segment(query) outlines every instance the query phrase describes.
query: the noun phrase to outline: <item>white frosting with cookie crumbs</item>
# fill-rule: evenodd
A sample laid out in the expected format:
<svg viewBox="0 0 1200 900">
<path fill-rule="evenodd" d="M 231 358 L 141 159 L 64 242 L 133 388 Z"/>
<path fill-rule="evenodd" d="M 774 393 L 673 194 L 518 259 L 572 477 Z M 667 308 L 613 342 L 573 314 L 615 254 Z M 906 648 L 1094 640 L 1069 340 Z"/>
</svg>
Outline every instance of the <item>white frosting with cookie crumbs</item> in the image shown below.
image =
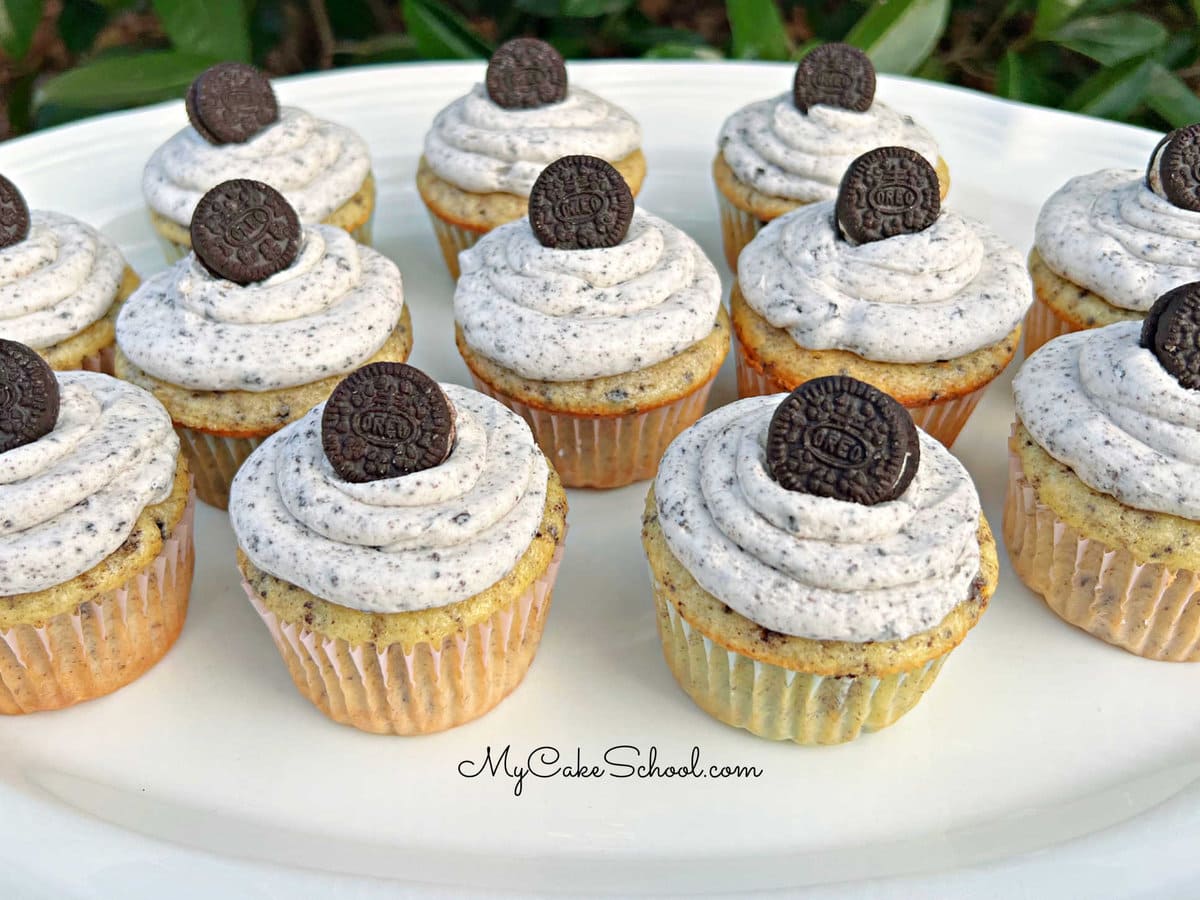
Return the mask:
<svg viewBox="0 0 1200 900">
<path fill-rule="evenodd" d="M 80 334 L 108 313 L 120 289 L 126 264 L 116 244 L 94 228 L 74 218 L 53 212 L 33 211 L 30 215 L 30 229 L 25 239 L 0 250 L 0 338 L 17 341 L 35 349 L 45 349 Z"/>
<path fill-rule="evenodd" d="M 437 176 L 462 190 L 477 193 L 503 192 L 527 198 L 541 170 L 560 157 L 571 155 L 594 155 L 611 163 L 624 159 L 641 147 L 641 127 L 628 112 L 582 88 L 570 87 L 564 100 L 535 108 L 507 109 L 492 101 L 483 84 L 476 84 L 468 94 L 454 101 L 436 116 L 424 144 L 424 159 Z"/>
<path fill-rule="evenodd" d="M 583 250 L 564 250 L 541 245 L 525 217 L 492 230 L 460 255 L 461 274 L 454 293 L 454 313 L 468 346 L 485 357 L 525 378 L 554 382 L 577 381 L 638 371 L 677 355 L 711 334 L 722 298 L 719 276 L 697 243 L 677 227 L 641 209 L 636 209 L 624 240 L 612 247 Z"/>
<path fill-rule="evenodd" d="M 806 203 L 835 198 L 843 174 L 851 162 L 865 152 L 883 146 L 901 146 L 913 149 L 935 167 L 939 157 L 938 145 L 930 133 L 911 118 L 876 100 L 864 113 L 820 103 L 803 112 L 796 107 L 791 91 L 776 97 L 750 104 L 731 115 L 722 126 L 718 141 L 721 154 L 738 180 L 767 195 Z"/>
<path fill-rule="evenodd" d="M 151 394 L 123 381 L 89 371 L 57 373 L 60 392 L 60 410 L 54 429 L 39 439 L 0 454 L 0 597 L 43 590 L 66 582 L 90 570 L 122 546 L 145 509 L 170 497 L 175 478 L 180 445 L 168 413 Z"/>
<path fill-rule="evenodd" d="M 143 170 L 142 187 L 148 205 L 156 213 L 186 228 L 198 203 L 206 192 L 226 180 L 245 178 L 264 182 L 283 194 L 304 224 L 320 223 L 357 194 L 372 169 L 369 153 L 364 140 L 347 127 L 319 119 L 295 107 L 281 107 L 279 119 L 243 143 L 211 144 L 189 124 L 156 149 Z"/>
<path fill-rule="evenodd" d="M 502 580 L 526 553 L 544 518 L 550 468 L 524 420 L 501 404 L 474 391 L 448 384 L 442 386 L 455 411 L 457 436 L 453 451 L 440 465 L 407 475 L 361 483 L 346 482 L 337 475 L 323 452 L 321 426 L 325 403 L 265 441 L 239 470 L 231 489 L 228 514 L 240 547 L 256 567 L 328 601 L 365 612 L 394 613 L 444 606 L 470 598 Z"/>
<path fill-rule="evenodd" d="M 779 633 L 813 639 L 863 642 L 904 639 L 936 626 L 957 605 L 969 599 L 980 570 L 979 529 L 981 510 L 975 487 L 961 463 L 935 439 L 920 431 L 920 464 L 911 484 L 897 499 L 870 506 L 785 489 L 771 476 L 765 449 L 771 418 L 787 394 L 741 400 L 710 413 L 672 442 L 660 464 L 654 487 L 659 522 L 669 548 L 704 590 L 757 625 Z"/>
<path fill-rule="evenodd" d="M 350 372 L 374 356 L 401 320 L 404 303 L 401 275 L 393 261 L 359 243 L 338 227 L 305 225 L 298 254 L 289 267 L 260 282 L 242 285 L 215 276 L 192 253 L 165 271 L 147 280 L 124 304 L 117 322 L 117 344 L 128 359 L 155 378 L 195 390 L 263 392 L 301 385 Z"/>
<path fill-rule="evenodd" d="M 771 221 L 743 250 L 738 261 L 738 286 L 748 305 L 775 327 L 786 331 L 799 346 L 811 350 L 847 350 L 873 362 L 928 363 L 961 357 L 999 342 L 1019 326 L 1034 297 L 1022 254 L 983 225 L 944 207 L 935 222 L 924 230 L 857 245 L 842 238 L 835 221 L 835 201 L 810 204 Z"/>
<path fill-rule="evenodd" d="M 1057 461 L 1070 468 L 1084 484 L 1133 508 L 1200 520 L 1200 392 L 1183 387 L 1162 365 L 1152 351 L 1140 346 L 1141 322 L 1124 322 L 1061 336 L 1041 347 L 1021 368 L 1013 382 L 1017 416 L 1036 443 Z"/>
<path fill-rule="evenodd" d="M 1047 266 L 1061 276 L 1099 295 L 1113 306 L 1136 311 L 1148 311 L 1158 297 L 1174 287 L 1200 279 L 1200 212 L 1177 207 L 1162 195 L 1154 165 L 1156 191 L 1147 185 L 1144 172 L 1130 169 L 1106 169 L 1071 179 L 1043 204 L 1035 229 L 1035 246 Z"/>
</svg>

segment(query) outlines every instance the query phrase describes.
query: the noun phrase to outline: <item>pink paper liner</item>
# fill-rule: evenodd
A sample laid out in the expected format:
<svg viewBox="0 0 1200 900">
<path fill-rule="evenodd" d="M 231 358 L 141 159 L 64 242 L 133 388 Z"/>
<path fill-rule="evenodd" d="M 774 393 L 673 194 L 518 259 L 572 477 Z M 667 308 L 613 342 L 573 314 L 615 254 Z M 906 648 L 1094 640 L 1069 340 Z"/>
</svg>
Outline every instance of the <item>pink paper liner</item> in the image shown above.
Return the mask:
<svg viewBox="0 0 1200 900">
<path fill-rule="evenodd" d="M 460 274 L 458 259 L 459 253 L 473 246 L 486 232 L 476 231 L 456 225 L 440 218 L 433 210 L 428 209 L 429 217 L 446 265 L 453 279 L 457 280 Z"/>
<path fill-rule="evenodd" d="M 950 448 L 954 443 L 987 389 L 990 382 L 975 390 L 956 398 L 921 406 L 912 406 L 908 408 L 917 426 Z M 773 377 L 759 371 L 749 362 L 741 341 L 735 336 L 734 342 L 736 371 L 739 398 L 743 398 L 789 392 L 799 385 L 787 385 Z"/>
<path fill-rule="evenodd" d="M 182 518 L 158 555 L 121 587 L 99 594 L 69 613 L 58 614 L 40 626 L 18 625 L 0 630 L 0 713 L 9 715 L 61 708 L 108 694 L 137 679 L 162 658 L 177 639 L 186 617 L 194 564 L 194 522 L 195 496 L 191 493 Z"/>
<path fill-rule="evenodd" d="M 1038 298 L 1037 297 L 1026 315 L 1024 327 L 1024 352 L 1026 357 L 1030 356 L 1039 348 L 1054 338 L 1080 330 L 1056 314 L 1053 309 Z"/>
<path fill-rule="evenodd" d="M 1128 551 L 1085 536 L 1066 523 L 1038 499 L 1035 488 L 1027 481 L 1018 453 L 1010 446 L 1010 475 L 1004 515 L 1004 538 L 1014 570 L 1029 588 L 1042 596 L 1047 605 L 1063 620 L 1111 644 L 1148 659 L 1170 661 L 1195 661 L 1200 659 L 1200 575 L 1193 571 L 1140 562 Z"/>
<path fill-rule="evenodd" d="M 222 437 L 200 430 L 176 424 L 175 429 L 180 439 L 182 449 L 189 462 L 195 481 L 197 495 L 202 502 L 219 509 L 227 509 L 230 489 L 234 476 L 248 457 L 269 435 L 250 437 Z"/>
<path fill-rule="evenodd" d="M 266 625 L 297 689 L 330 719 L 371 733 L 405 735 L 427 734 L 451 728 L 482 716 L 502 701 L 521 683 L 535 656 L 543 631 L 563 553 L 561 541 L 546 570 L 526 591 L 484 621 L 446 638 L 438 648 L 425 641 L 406 650 L 402 645 L 351 644 L 342 639 L 324 636 L 299 623 L 282 620 L 264 604 L 251 586 L 243 579 L 246 595 Z"/>
<path fill-rule="evenodd" d="M 472 373 L 476 389 L 513 410 L 528 423 L 539 446 L 554 466 L 565 486 L 605 489 L 618 487 L 655 477 L 661 457 L 673 439 L 702 416 L 715 376 L 695 391 L 671 403 L 645 412 L 610 416 L 588 416 L 545 410 L 530 406 L 496 389 Z"/>
</svg>

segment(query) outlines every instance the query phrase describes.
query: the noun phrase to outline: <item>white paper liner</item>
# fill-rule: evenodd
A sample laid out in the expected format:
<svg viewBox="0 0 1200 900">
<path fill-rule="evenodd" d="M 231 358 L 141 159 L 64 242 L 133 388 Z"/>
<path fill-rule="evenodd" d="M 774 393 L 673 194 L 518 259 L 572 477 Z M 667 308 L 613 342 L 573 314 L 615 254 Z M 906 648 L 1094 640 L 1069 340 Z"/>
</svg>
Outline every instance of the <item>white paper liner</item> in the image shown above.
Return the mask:
<svg viewBox="0 0 1200 900">
<path fill-rule="evenodd" d="M 716 191 L 719 211 L 724 253 L 729 268 L 736 274 L 738 258 L 742 249 L 753 239 L 766 222 L 738 207 L 727 198 L 718 187 Z"/>
<path fill-rule="evenodd" d="M 1035 298 L 1034 302 L 1026 315 L 1024 329 L 1024 356 L 1029 357 L 1044 344 L 1057 337 L 1080 330 L 1056 314 L 1053 309 L 1039 298 Z"/>
<path fill-rule="evenodd" d="M 457 280 L 460 274 L 458 259 L 459 253 L 473 246 L 486 232 L 476 231 L 457 225 L 442 219 L 432 210 L 428 210 L 431 223 L 446 265 L 453 279 Z"/>
<path fill-rule="evenodd" d="M 224 437 L 176 424 L 175 429 L 194 476 L 197 495 L 202 502 L 219 509 L 227 509 L 230 489 L 234 476 L 248 457 L 269 435 L 249 437 Z"/>
</svg>

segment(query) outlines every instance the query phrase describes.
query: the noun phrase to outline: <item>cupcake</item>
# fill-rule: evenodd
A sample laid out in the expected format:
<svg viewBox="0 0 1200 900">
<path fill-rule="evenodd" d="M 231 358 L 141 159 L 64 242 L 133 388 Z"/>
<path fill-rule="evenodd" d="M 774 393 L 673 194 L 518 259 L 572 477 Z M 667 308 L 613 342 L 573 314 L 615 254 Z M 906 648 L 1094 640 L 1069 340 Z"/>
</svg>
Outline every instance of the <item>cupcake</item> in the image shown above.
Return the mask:
<svg viewBox="0 0 1200 900">
<path fill-rule="evenodd" d="M 989 384 L 1011 361 L 1018 345 L 1022 319 L 1033 298 L 1021 255 L 986 227 L 940 206 L 937 175 L 922 156 L 906 148 L 886 147 L 864 153 L 848 169 L 836 200 L 809 204 L 773 221 L 743 250 L 731 299 L 740 397 L 788 392 L 807 380 L 825 375 L 846 374 L 877 386 L 907 406 L 920 427 L 950 447 Z"/>
<path fill-rule="evenodd" d="M 284 197 L 263 183 L 237 179 L 217 186 L 202 198 L 190 227 L 195 250 L 175 265 L 145 282 L 126 302 L 117 321 L 117 375 L 151 391 L 169 411 L 194 471 L 200 500 L 224 510 L 230 483 L 239 465 L 262 440 L 327 398 L 343 374 L 375 360 L 405 361 L 412 346 L 411 322 L 404 300 L 400 273 L 394 263 L 332 225 L 302 225 Z"/>
<path fill-rule="evenodd" d="M 427 134 L 417 173 L 417 187 L 428 211 L 447 266 L 455 279 L 459 274 L 458 254 L 491 229 L 524 216 L 532 186 L 543 169 L 556 159 L 569 154 L 591 154 L 607 160 L 621 173 L 636 196 L 646 173 L 639 123 L 627 112 L 592 93 L 568 84 L 565 63 L 554 47 L 536 39 L 518 38 L 499 46 L 488 64 L 485 81 L 441 111 Z"/>
<path fill-rule="evenodd" d="M 31 212 L 17 187 L 0 175 L 0 338 L 18 342 L 36 350 L 54 370 L 86 370 L 112 373 L 115 320 L 122 301 L 138 286 L 139 278 L 128 265 L 116 244 L 91 226 L 69 216 L 37 210 Z"/>
<path fill-rule="evenodd" d="M 745 399 L 712 412 L 679 436 L 666 452 L 646 503 L 642 535 L 651 570 L 659 633 L 668 667 L 693 701 L 716 719 L 766 738 L 806 744 L 841 743 L 892 724 L 916 704 L 986 608 L 999 578 L 995 543 L 968 473 L 941 443 L 916 428 L 906 409 L 873 387 L 842 375 L 810 380 L 791 394 Z"/>
<path fill-rule="evenodd" d="M 949 189 L 949 171 L 931 134 L 911 118 L 874 99 L 876 80 L 872 63 L 862 51 L 846 44 L 834 43 L 817 46 L 797 66 L 792 91 L 748 105 L 727 118 L 721 130 L 713 167 L 726 260 L 732 270 L 737 271 L 739 253 L 765 224 L 803 205 L 834 199 L 844 171 L 855 158 L 872 149 L 890 145 L 904 146 L 921 155 L 937 172 L 940 195 L 944 198 Z"/>
<path fill-rule="evenodd" d="M 194 562 L 192 524 L 194 502 L 187 465 L 165 409 L 145 391 L 100 373 L 81 371 L 54 373 L 34 349 L 0 338 L 0 714 L 12 715 L 60 708 L 107 694 L 137 679 L 164 656 L 178 636 L 186 615 Z"/>
<path fill-rule="evenodd" d="M 191 248 L 189 228 L 192 215 L 203 194 L 226 180 L 244 178 L 268 182 L 282 192 L 305 224 L 326 224 L 342 228 L 362 243 L 370 243 L 376 190 L 367 145 L 355 132 L 341 125 L 319 119 L 296 107 L 279 107 L 268 79 L 251 65 L 223 62 L 203 72 L 191 85 L 185 106 L 190 124 L 154 151 L 143 171 L 142 186 L 152 223 L 170 263 L 184 257 Z"/>
<path fill-rule="evenodd" d="M 1014 381 L 1016 421 L 1010 443 L 1010 476 L 1004 518 L 1005 540 L 1015 572 L 1060 618 L 1111 644 L 1148 659 L 1178 661 L 1200 660 L 1200 457 L 1196 450 L 1200 415 L 1200 281 L 1175 288 L 1158 299 L 1144 322 L 1122 322 L 1054 338 L 1024 363 Z"/>
<path fill-rule="evenodd" d="M 567 486 L 609 488 L 652 477 L 666 444 L 702 414 L 711 385 L 728 351 L 729 322 L 721 303 L 720 278 L 694 240 L 662 219 L 634 207 L 630 191 L 615 168 L 595 157 L 562 157 L 545 170 L 530 193 L 530 215 L 494 229 L 460 257 L 464 269 L 454 295 L 457 345 L 479 390 L 501 401 L 524 417 Z"/>
<path fill-rule="evenodd" d="M 229 515 L 238 543 L 238 563 L 249 599 L 264 620 L 298 690 L 332 720 L 371 732 L 409 735 L 441 731 L 484 715 L 517 687 L 531 665 L 543 631 L 565 538 L 567 502 L 562 486 L 522 420 L 493 400 L 459 386 L 438 384 L 410 366 L 376 362 L 349 375 L 326 401 L 258 447 L 234 480 Z"/>
<path fill-rule="evenodd" d="M 1152 154 L 1146 172 L 1130 169 L 1106 169 L 1071 179 L 1045 202 L 1037 220 L 1034 245 L 1028 261 L 1037 300 L 1027 318 L 1024 348 L 1027 356 L 1058 335 L 1125 321 L 1141 321 L 1160 294 L 1200 277 L 1200 123 L 1167 134 Z"/>
</svg>

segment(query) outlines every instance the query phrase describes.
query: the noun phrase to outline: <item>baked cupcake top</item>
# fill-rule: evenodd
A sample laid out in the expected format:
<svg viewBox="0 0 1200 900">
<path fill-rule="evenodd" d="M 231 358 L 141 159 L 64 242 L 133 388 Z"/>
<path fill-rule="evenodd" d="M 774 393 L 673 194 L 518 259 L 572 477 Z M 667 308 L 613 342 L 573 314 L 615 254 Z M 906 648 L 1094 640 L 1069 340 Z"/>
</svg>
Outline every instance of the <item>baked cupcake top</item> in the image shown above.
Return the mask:
<svg viewBox="0 0 1200 900">
<path fill-rule="evenodd" d="M 144 509 L 169 497 L 175 476 L 179 445 L 168 413 L 152 395 L 132 385 L 101 374 L 86 372 L 53 373 L 33 350 L 15 342 L 0 340 L 0 597 L 38 591 L 64 583 L 94 567 L 123 544 Z"/>
<path fill-rule="evenodd" d="M 1200 163 L 1200 126 L 1191 126 L 1168 135 L 1152 155 L 1147 172 L 1131 169 L 1106 169 L 1073 178 L 1047 199 L 1038 217 L 1035 232 L 1035 247 L 1049 268 L 1065 278 L 1097 294 L 1116 307 L 1138 311 L 1147 311 L 1159 295 L 1178 285 L 1200 279 L 1200 202 L 1188 199 L 1186 190 L 1173 191 L 1173 198 L 1167 195 L 1160 175 L 1163 162 L 1187 156 Z M 1193 192 L 1197 191 L 1195 176 L 1189 172 Z"/>
<path fill-rule="evenodd" d="M 939 205 L 936 173 L 922 157 L 905 148 L 884 147 L 865 154 L 850 164 L 837 200 L 808 204 L 772 221 L 743 249 L 738 261 L 738 286 L 748 305 L 775 327 L 785 330 L 798 345 L 810 350 L 846 350 L 878 362 L 921 363 L 960 357 L 1000 341 L 1017 327 L 1032 302 L 1032 290 L 1022 255 L 985 226 Z M 845 235 L 848 223 L 857 240 Z"/>
<path fill-rule="evenodd" d="M 1190 284 L 1164 294 L 1145 322 L 1124 322 L 1059 337 L 1043 346 L 1023 364 L 1013 383 L 1018 418 L 1037 444 L 1089 486 L 1133 508 L 1200 520 L 1200 450 L 1196 438 L 1200 425 L 1200 349 L 1196 339 L 1200 322 L 1200 284 Z"/>
<path fill-rule="evenodd" d="M 401 364 L 375 363 L 350 375 L 327 401 L 264 442 L 242 467 L 231 486 L 230 519 L 242 550 L 257 567 L 333 603 L 368 612 L 393 613 L 443 606 L 472 597 L 504 578 L 526 552 L 543 518 L 550 469 L 524 420 L 494 400 L 456 385 L 438 385 L 416 370 Z"/>
<path fill-rule="evenodd" d="M 710 413 L 672 442 L 661 462 L 654 489 L 660 525 L 670 550 L 706 591 L 746 618 L 771 631 L 813 639 L 861 642 L 903 639 L 935 626 L 959 603 L 967 600 L 980 568 L 978 495 L 964 467 L 939 442 L 916 429 L 909 415 L 895 401 L 863 383 L 840 376 L 810 381 L 791 394 L 744 399 Z"/>
<path fill-rule="evenodd" d="M 527 197 L 537 177 L 550 162 L 569 154 L 589 154 L 615 163 L 641 147 L 641 127 L 628 112 L 584 89 L 568 85 L 565 66 L 557 52 L 545 42 L 524 38 L 510 41 L 498 48 L 489 64 L 486 83 L 475 85 L 470 92 L 439 112 L 425 138 L 424 159 L 437 176 L 463 190 L 478 193 L 500 192 Z"/>
<path fill-rule="evenodd" d="M 873 148 L 890 145 L 909 147 L 935 166 L 939 158 L 938 145 L 930 133 L 911 118 L 874 99 L 875 73 L 869 59 L 859 50 L 844 44 L 826 44 L 813 50 L 798 64 L 793 91 L 747 105 L 730 116 L 723 125 L 718 140 L 721 156 L 739 180 L 766 195 L 805 202 L 833 199 L 845 169 L 853 159 Z"/>
<path fill-rule="evenodd" d="M 371 163 L 366 143 L 351 129 L 315 117 L 296 107 L 278 107 L 268 79 L 251 66 L 225 63 L 205 71 L 194 82 L 187 101 L 190 123 L 157 148 L 145 166 L 142 183 L 147 204 L 157 214 L 186 227 L 201 197 L 217 184 L 237 177 L 269 182 L 284 194 L 304 223 L 320 223 L 354 196 L 370 173 Z"/>
<path fill-rule="evenodd" d="M 454 295 L 455 318 L 469 347 L 524 378 L 548 381 L 575 381 L 626 373 L 649 367 L 682 352 L 711 333 L 720 303 L 721 288 L 718 273 L 695 241 L 667 221 L 635 207 L 622 176 L 602 160 L 589 157 L 565 157 L 546 169 L 531 194 L 530 215 L 493 229 L 460 255 L 461 274 Z M 580 198 L 588 199 L 587 209 L 568 218 L 562 210 Z M 609 230 L 583 237 L 582 227 L 594 228 L 596 222 L 613 226 Z"/>
<path fill-rule="evenodd" d="M 117 322 L 117 344 L 128 359 L 153 377 L 194 390 L 263 392 L 305 384 L 351 371 L 375 354 L 395 328 L 404 307 L 401 274 L 394 263 L 335 226 L 301 225 L 282 197 L 264 183 L 241 180 L 223 183 L 207 194 L 192 224 L 193 252 L 167 270 L 145 281 L 123 306 Z M 246 240 L 244 212 L 247 208 L 260 217 L 256 233 Z"/>
<path fill-rule="evenodd" d="M 125 267 L 124 258 L 114 242 L 87 224 L 58 212 L 30 211 L 18 189 L 7 179 L 0 175 L 0 336 L 40 350 L 75 336 L 103 317 L 110 309 L 121 284 Z"/>
</svg>

